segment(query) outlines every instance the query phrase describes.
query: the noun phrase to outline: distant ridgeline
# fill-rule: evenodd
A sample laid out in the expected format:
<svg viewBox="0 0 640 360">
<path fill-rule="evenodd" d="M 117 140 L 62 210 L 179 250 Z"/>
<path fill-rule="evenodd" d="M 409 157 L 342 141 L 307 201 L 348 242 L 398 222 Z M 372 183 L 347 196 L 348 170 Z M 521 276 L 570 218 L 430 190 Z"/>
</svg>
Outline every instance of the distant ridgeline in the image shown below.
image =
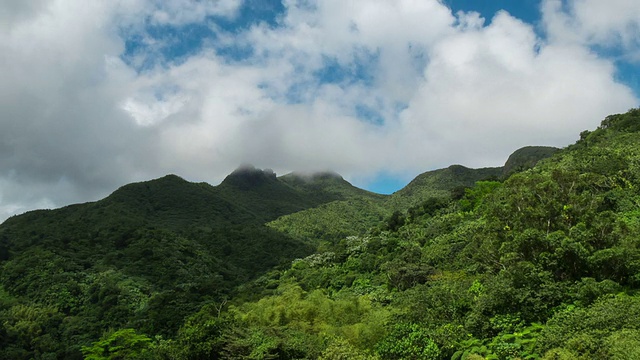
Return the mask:
<svg viewBox="0 0 640 360">
<path fill-rule="evenodd" d="M 598 129 L 583 132 L 576 143 L 566 148 L 526 147 L 513 153 L 502 168 L 471 169 L 458 165 L 421 174 L 402 190 L 388 196 L 357 189 L 335 173 L 277 175 L 247 165 L 233 172 L 219 186 L 188 182 L 174 175 L 122 187 L 101 201 L 15 215 L 0 226 L 0 359 L 600 359 L 640 359 L 640 250 L 640 110 L 607 117 Z"/>
</svg>

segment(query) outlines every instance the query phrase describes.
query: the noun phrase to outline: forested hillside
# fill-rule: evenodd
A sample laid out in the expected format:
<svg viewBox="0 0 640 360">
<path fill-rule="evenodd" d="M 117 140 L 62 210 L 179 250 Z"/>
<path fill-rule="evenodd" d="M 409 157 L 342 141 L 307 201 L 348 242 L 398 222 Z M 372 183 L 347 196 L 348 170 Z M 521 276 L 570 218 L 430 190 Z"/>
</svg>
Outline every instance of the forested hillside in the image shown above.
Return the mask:
<svg viewBox="0 0 640 360">
<path fill-rule="evenodd" d="M 221 301 L 229 297 L 234 288 L 275 266 L 312 253 L 315 247 L 267 228 L 264 223 L 286 214 L 344 198 L 350 192 L 361 193 L 343 180 L 337 184 L 317 178 L 304 179 L 304 185 L 293 186 L 277 179 L 272 172 L 248 167 L 240 169 L 228 176 L 220 186 L 191 183 L 173 175 L 150 181 L 123 186 L 105 199 L 97 202 L 69 206 L 61 209 L 35 211 L 8 219 L 0 228 L 0 258 L 2 266 L 0 294 L 0 322 L 3 326 L 0 335 L 0 358 L 12 359 L 45 358 L 82 358 L 81 347 L 95 341 L 107 330 L 131 326 L 147 334 L 173 337 L 186 316 L 208 303 Z"/>
<path fill-rule="evenodd" d="M 0 359 L 574 359 L 640 359 L 640 236 L 640 108 L 607 117 L 598 129 L 581 133 L 578 142 L 564 149 L 528 148 L 515 153 L 505 167 L 474 170 L 456 166 L 423 174 L 395 195 L 381 196 L 356 189 L 336 174 L 303 175 L 295 173 L 278 178 L 271 172 L 246 167 L 233 173 L 219 186 L 189 183 L 175 176 L 125 186 L 102 201 L 46 211 L 38 211 L 11 218 L 0 226 Z"/>
<path fill-rule="evenodd" d="M 343 200 L 335 201 L 313 208 L 283 216 L 269 223 L 270 227 L 296 238 L 312 242 L 316 242 L 320 240 L 334 240 L 353 235 L 361 235 L 387 218 L 391 217 L 398 218 L 402 212 L 411 209 L 416 210 L 426 199 L 437 198 L 448 198 L 458 192 L 464 192 L 464 188 L 473 186 L 478 180 L 497 179 L 504 173 L 503 167 L 472 169 L 459 165 L 453 165 L 447 168 L 426 172 L 418 176 L 405 187 L 390 196 L 385 196 L 369 193 L 364 193 L 357 197 L 348 197 Z M 525 147 L 513 153 L 526 153 L 530 154 L 524 162 L 522 157 L 518 157 L 512 162 L 521 168 L 530 168 L 540 159 L 550 156 L 550 153 L 529 153 Z"/>
</svg>

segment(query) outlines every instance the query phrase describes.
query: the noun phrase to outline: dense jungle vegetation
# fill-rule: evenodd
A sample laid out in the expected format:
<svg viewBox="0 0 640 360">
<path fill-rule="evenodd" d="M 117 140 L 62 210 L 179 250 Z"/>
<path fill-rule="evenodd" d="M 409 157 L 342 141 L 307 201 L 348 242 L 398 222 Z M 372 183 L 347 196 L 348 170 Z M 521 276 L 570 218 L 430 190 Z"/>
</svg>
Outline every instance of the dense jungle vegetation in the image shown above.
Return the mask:
<svg viewBox="0 0 640 360">
<path fill-rule="evenodd" d="M 239 169 L 218 186 L 190 183 L 175 176 L 124 186 L 102 201 L 57 209 L 31 212 L 7 220 L 0 228 L 0 359 L 517 359 L 640 359 L 640 150 L 640 108 L 607 117 L 596 130 L 581 132 L 578 142 L 561 150 L 533 146 L 516 151 L 502 168 L 468 169 L 458 165 L 422 174 L 403 190 L 386 197 L 355 188 L 336 174 L 291 174 L 277 178 L 273 173 L 252 168 Z"/>
</svg>

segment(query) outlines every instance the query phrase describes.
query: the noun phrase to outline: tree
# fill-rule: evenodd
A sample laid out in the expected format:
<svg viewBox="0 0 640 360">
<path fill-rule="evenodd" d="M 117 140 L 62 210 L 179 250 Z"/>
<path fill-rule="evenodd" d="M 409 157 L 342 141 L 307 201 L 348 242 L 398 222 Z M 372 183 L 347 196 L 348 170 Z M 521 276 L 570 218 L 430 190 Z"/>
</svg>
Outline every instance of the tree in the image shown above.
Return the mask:
<svg viewBox="0 0 640 360">
<path fill-rule="evenodd" d="M 390 334 L 377 344 L 376 349 L 378 354 L 384 359 L 413 360 L 432 360 L 439 359 L 440 351 L 437 345 L 429 338 L 425 329 L 416 324 L 404 323 L 397 323 Z"/>
<path fill-rule="evenodd" d="M 126 360 L 145 359 L 151 344 L 151 339 L 144 335 L 138 334 L 134 329 L 128 328 L 104 335 L 103 338 L 89 346 L 82 347 L 82 352 L 85 356 L 85 360 Z"/>
</svg>

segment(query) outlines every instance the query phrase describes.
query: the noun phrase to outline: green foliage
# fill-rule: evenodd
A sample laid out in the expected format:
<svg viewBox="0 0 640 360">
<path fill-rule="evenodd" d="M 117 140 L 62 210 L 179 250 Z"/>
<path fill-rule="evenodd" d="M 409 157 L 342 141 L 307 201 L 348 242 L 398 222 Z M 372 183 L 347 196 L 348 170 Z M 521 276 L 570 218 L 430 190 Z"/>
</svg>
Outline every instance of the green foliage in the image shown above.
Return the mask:
<svg viewBox="0 0 640 360">
<path fill-rule="evenodd" d="M 342 196 L 319 188 L 308 194 L 277 180 L 270 179 L 266 185 L 255 184 L 255 189 L 241 189 L 229 182 L 219 187 L 190 183 L 171 175 L 157 180 L 127 185 L 100 202 L 75 205 L 56 210 L 32 212 L 12 218 L 0 226 L 0 241 L 3 257 L 0 267 L 0 283 L 9 298 L 20 296 L 19 302 L 48 306 L 69 317 L 70 321 L 45 327 L 42 332 L 60 338 L 62 343 L 75 344 L 67 347 L 70 357 L 79 357 L 79 347 L 98 339 L 105 330 L 134 327 L 149 334 L 173 337 L 185 318 L 208 302 L 224 298 L 238 285 L 275 266 L 312 253 L 312 246 L 266 227 L 264 223 L 284 214 L 336 199 Z M 23 340 L 16 340 L 27 354 L 34 351 L 28 336 Z M 257 211 L 249 205 L 254 202 L 262 205 Z"/>
<path fill-rule="evenodd" d="M 406 220 L 402 213 L 400 211 L 396 211 L 386 220 L 385 229 L 391 231 L 396 231 L 404 224 Z"/>
<path fill-rule="evenodd" d="M 539 354 L 535 350 L 539 334 L 543 330 L 543 326 L 536 323 L 534 323 L 527 327 L 522 327 L 512 330 L 512 332 L 504 332 L 494 338 L 489 344 L 489 348 L 501 359 L 535 359 L 539 358 Z"/>
<path fill-rule="evenodd" d="M 492 319 L 492 323 L 500 322 L 497 327 L 503 329 L 500 333 L 491 339 L 486 339 L 482 340 L 475 338 L 468 339 L 460 342 L 460 349 L 453 354 L 452 360 L 465 359 L 470 359 L 474 356 L 478 356 L 487 359 L 539 359 L 540 355 L 536 351 L 537 340 L 541 332 L 545 327 L 540 324 L 535 323 L 525 327 L 523 323 L 513 316 L 508 315 L 506 316 L 498 316 Z"/>
<path fill-rule="evenodd" d="M 348 236 L 362 235 L 390 214 L 389 210 L 385 207 L 383 202 L 377 197 L 366 196 L 361 198 L 355 197 L 351 199 L 334 201 L 320 206 L 280 217 L 273 221 L 268 223 L 268 226 L 294 238 L 317 243 L 321 241 L 335 242 Z"/>
<path fill-rule="evenodd" d="M 623 329 L 614 332 L 605 339 L 605 346 L 607 349 L 608 358 L 613 360 L 634 359 L 640 359 L 640 330 L 633 329 Z"/>
<path fill-rule="evenodd" d="M 17 304 L 0 313 L 0 320 L 2 325 L 0 341 L 0 357 L 15 359 L 29 359 L 35 357 L 51 358 L 64 354 L 64 347 L 60 344 L 60 332 L 49 330 L 59 328 L 63 322 L 64 316 L 53 307 L 28 304 Z"/>
<path fill-rule="evenodd" d="M 528 146 L 517 150 L 509 156 L 503 168 L 502 177 L 506 178 L 515 173 L 524 171 L 534 167 L 539 161 L 550 157 L 558 151 L 559 149 L 553 147 L 537 146 Z"/>
<path fill-rule="evenodd" d="M 318 359 L 321 360 L 375 360 L 379 359 L 377 356 L 368 354 L 360 351 L 343 338 L 336 337 L 331 339 L 329 344 L 323 352 Z"/>
<path fill-rule="evenodd" d="M 410 322 L 431 324 L 433 326 L 443 326 L 447 324 L 456 324 L 461 323 L 473 304 L 472 296 L 467 290 L 470 284 L 470 279 L 466 278 L 464 273 L 443 273 L 435 276 L 426 284 L 415 286 L 399 294 L 395 298 L 394 305 L 403 310 L 403 318 Z"/>
<path fill-rule="evenodd" d="M 412 221 L 424 216 L 434 216 L 437 211 L 447 207 L 450 203 L 447 199 L 441 198 L 433 197 L 429 198 L 421 204 L 411 207 L 407 211 L 408 215 L 408 219 Z"/>
<path fill-rule="evenodd" d="M 500 177 L 503 168 L 492 168 L 470 169 L 460 165 L 453 165 L 448 168 L 426 172 L 418 176 L 405 187 L 392 195 L 387 205 L 397 210 L 404 209 L 419 205 L 427 199 L 432 198 L 446 198 L 450 196 L 452 190 L 462 187 L 471 187 L 478 181 Z"/>
<path fill-rule="evenodd" d="M 623 114 L 619 114 L 613 115 L 608 116 L 603 120 L 599 129 L 604 130 L 608 129 L 610 130 L 628 132 L 636 132 L 640 131 L 640 109 L 630 109 L 627 113 Z"/>
<path fill-rule="evenodd" d="M 226 341 L 225 336 L 233 326 L 233 322 L 227 317 L 221 317 L 221 311 L 224 304 L 208 304 L 195 314 L 188 318 L 178 332 L 176 346 L 180 354 L 179 358 L 190 359 L 209 359 L 214 358 L 223 352 Z"/>
<path fill-rule="evenodd" d="M 609 358 L 602 354 L 600 352 L 611 348 L 610 344 L 606 342 L 607 335 L 612 335 L 616 332 L 624 330 L 639 330 L 640 326 L 635 320 L 640 316 L 640 298 L 635 296 L 621 295 L 617 296 L 605 296 L 586 308 L 570 306 L 564 310 L 557 313 L 550 319 L 539 340 L 538 347 L 542 353 L 554 349 L 562 348 L 586 358 Z"/>
<path fill-rule="evenodd" d="M 460 205 L 463 211 L 471 211 L 476 210 L 485 197 L 499 188 L 502 184 L 496 181 L 478 181 L 473 188 L 467 188 L 465 191 L 465 195 L 460 201 Z"/>
<path fill-rule="evenodd" d="M 0 358 L 15 359 L 91 358 L 172 359 L 595 359 L 639 358 L 640 274 L 640 110 L 636 109 L 608 117 L 597 130 L 582 133 L 579 142 L 565 149 L 525 148 L 515 153 L 507 164 L 518 171 L 502 182 L 496 181 L 506 168 L 468 169 L 458 165 L 422 174 L 395 195 L 383 196 L 356 189 L 336 174 L 291 174 L 278 178 L 271 172 L 248 168 L 235 171 L 219 187 L 189 183 L 175 176 L 124 186 L 102 201 L 49 211 L 36 211 L 9 219 L 0 228 Z"/>
<path fill-rule="evenodd" d="M 417 324 L 397 323 L 388 336 L 376 345 L 376 351 L 383 359 L 422 360 L 435 360 L 439 358 L 440 351 L 437 345 L 428 337 L 428 333 Z"/>
<path fill-rule="evenodd" d="M 136 333 L 135 329 L 122 329 L 109 334 L 104 335 L 100 340 L 95 342 L 90 346 L 81 347 L 86 360 L 92 360 L 141 359 L 145 359 L 151 342 L 151 339 L 143 335 Z"/>
</svg>

